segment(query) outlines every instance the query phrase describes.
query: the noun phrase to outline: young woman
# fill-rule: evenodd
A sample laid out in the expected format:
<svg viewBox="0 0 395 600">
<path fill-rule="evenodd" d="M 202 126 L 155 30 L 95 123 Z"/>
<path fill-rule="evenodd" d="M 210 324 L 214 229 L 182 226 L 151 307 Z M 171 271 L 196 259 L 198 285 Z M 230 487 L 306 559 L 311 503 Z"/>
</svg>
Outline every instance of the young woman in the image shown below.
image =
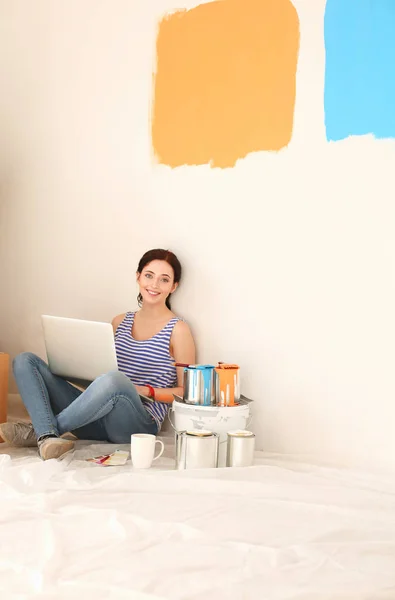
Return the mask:
<svg viewBox="0 0 395 600">
<path fill-rule="evenodd" d="M 58 458 L 73 448 L 74 442 L 60 436 L 71 431 L 77 438 L 108 441 L 115 443 L 128 443 L 132 433 L 150 433 L 155 435 L 159 432 L 174 394 L 183 395 L 183 371 L 174 367 L 174 362 L 193 364 L 195 360 L 195 344 L 188 325 L 170 310 L 170 296 L 178 287 L 181 276 L 181 266 L 176 256 L 168 250 L 156 249 L 145 253 L 139 262 L 136 275 L 139 288 L 138 302 L 141 309 L 136 312 L 129 312 L 116 316 L 112 321 L 119 370 L 102 375 L 92 382 L 86 390 L 82 391 L 60 377 L 53 374 L 45 362 L 32 353 L 22 353 L 15 358 L 13 365 L 14 373 L 20 394 L 33 423 L 6 423 L 0 425 L 0 436 L 11 445 L 20 447 L 37 446 L 42 459 Z"/>
</svg>

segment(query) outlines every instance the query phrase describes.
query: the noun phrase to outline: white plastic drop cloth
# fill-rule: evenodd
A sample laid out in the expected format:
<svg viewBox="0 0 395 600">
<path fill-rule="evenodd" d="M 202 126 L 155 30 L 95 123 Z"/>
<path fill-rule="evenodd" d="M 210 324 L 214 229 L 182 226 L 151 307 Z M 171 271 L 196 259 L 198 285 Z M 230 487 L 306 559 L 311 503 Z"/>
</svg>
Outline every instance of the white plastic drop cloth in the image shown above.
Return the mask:
<svg viewBox="0 0 395 600">
<path fill-rule="evenodd" d="M 77 442 L 75 453 L 62 461 L 40 461 L 35 449 L 17 450 L 0 445 L 0 598 L 152 600 L 156 599 L 231 600 L 395 600 L 395 482 L 392 477 L 359 471 L 337 469 L 284 458 L 257 454 L 256 466 L 242 469 L 218 469 L 175 472 L 169 443 L 164 457 L 149 471 L 135 472 L 129 464 L 121 467 L 100 467 L 83 459 L 125 447 Z"/>
</svg>

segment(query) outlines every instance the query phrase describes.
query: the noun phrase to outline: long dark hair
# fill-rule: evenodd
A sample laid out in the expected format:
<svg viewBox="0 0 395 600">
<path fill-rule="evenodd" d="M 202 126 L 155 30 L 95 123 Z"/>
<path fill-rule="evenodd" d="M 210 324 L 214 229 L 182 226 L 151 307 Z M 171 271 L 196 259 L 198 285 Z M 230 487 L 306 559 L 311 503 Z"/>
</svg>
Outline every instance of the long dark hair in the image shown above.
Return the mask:
<svg viewBox="0 0 395 600">
<path fill-rule="evenodd" d="M 161 249 L 153 249 L 146 252 L 141 258 L 138 264 L 137 271 L 140 275 L 146 265 L 155 260 L 161 260 L 166 262 L 172 267 L 174 274 L 174 283 L 179 283 L 181 278 L 182 268 L 180 263 L 177 257 L 174 253 L 169 250 Z M 143 299 L 140 292 L 137 297 L 138 304 L 141 308 Z M 170 294 L 166 299 L 166 305 L 171 311 L 170 298 Z"/>
</svg>

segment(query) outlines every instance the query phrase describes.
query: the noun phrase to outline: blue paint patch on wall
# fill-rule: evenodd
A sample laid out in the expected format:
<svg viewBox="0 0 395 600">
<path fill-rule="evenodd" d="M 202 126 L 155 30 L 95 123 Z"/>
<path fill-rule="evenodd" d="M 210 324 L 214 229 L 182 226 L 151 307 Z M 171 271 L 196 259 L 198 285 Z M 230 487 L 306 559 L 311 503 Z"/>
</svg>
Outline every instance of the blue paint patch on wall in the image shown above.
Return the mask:
<svg viewBox="0 0 395 600">
<path fill-rule="evenodd" d="M 327 139 L 337 141 L 352 135 L 374 134 L 378 138 L 386 138 L 395 137 L 395 0 L 327 0 L 324 26 L 325 32 L 326 63 L 324 100 L 326 133 Z"/>
</svg>

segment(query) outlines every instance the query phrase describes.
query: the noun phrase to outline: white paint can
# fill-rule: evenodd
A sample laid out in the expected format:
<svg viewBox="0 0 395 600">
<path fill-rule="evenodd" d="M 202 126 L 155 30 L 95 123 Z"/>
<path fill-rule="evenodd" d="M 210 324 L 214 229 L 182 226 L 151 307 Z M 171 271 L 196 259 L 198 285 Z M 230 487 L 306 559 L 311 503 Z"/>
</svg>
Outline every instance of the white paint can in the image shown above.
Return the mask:
<svg viewBox="0 0 395 600">
<path fill-rule="evenodd" d="M 180 470 L 185 469 L 216 468 L 218 465 L 219 435 L 209 431 L 198 430 L 200 431 L 187 431 L 176 433 L 176 469 Z"/>
<path fill-rule="evenodd" d="M 245 467 L 252 466 L 254 461 L 255 435 L 250 431 L 242 430 L 228 431 L 227 452 L 227 467 Z"/>
<path fill-rule="evenodd" d="M 240 403 L 239 405 L 226 407 L 216 406 L 189 405 L 185 403 L 174 400 L 169 413 L 169 419 L 174 429 L 178 432 L 193 430 L 197 431 L 202 430 L 206 430 L 219 434 L 219 448 L 218 467 L 226 467 L 227 435 L 229 431 L 236 430 L 246 430 L 251 422 L 251 415 L 249 403 Z"/>
</svg>

